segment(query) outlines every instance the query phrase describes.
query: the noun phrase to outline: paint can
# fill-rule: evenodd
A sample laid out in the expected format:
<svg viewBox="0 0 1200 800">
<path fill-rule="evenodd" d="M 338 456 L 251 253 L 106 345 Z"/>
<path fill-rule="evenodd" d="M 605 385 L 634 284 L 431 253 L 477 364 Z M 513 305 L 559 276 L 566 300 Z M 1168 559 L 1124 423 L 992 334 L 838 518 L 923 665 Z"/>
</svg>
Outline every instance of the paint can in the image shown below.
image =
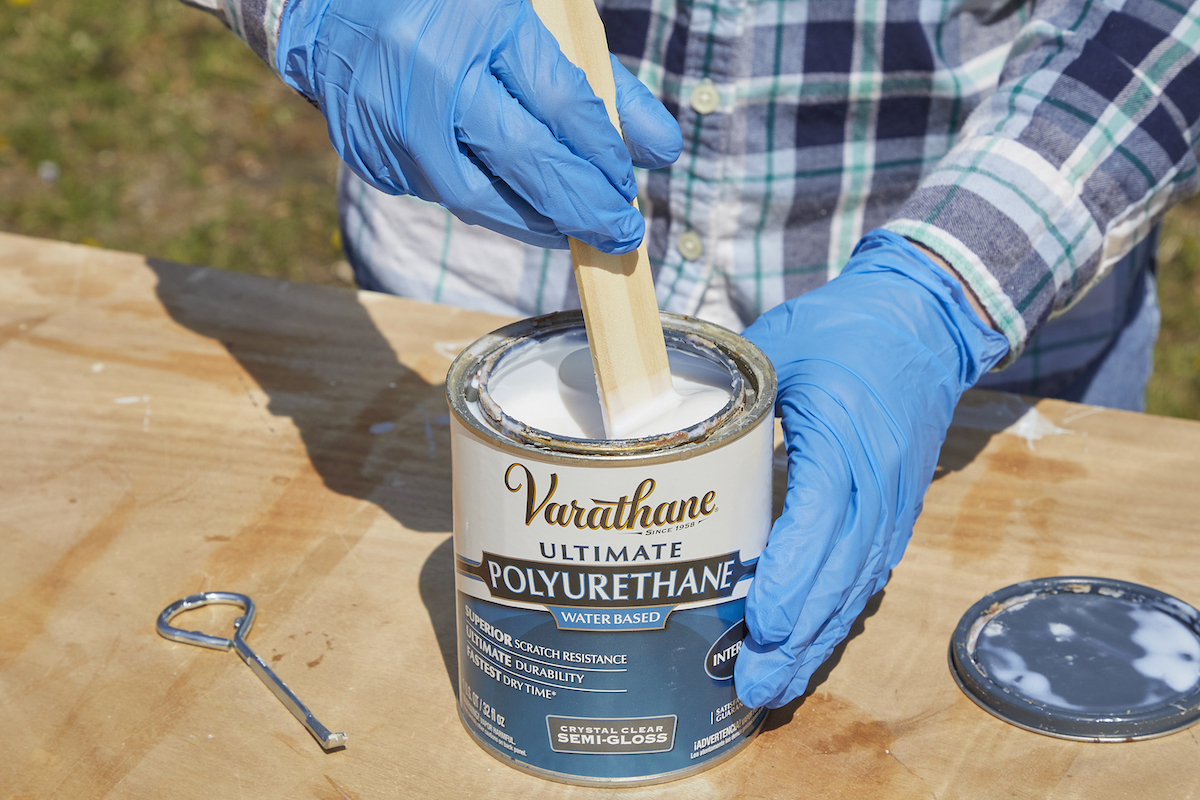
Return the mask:
<svg viewBox="0 0 1200 800">
<path fill-rule="evenodd" d="M 555 435 L 509 415 L 496 400 L 508 364 L 565 337 L 584 336 L 582 316 L 577 310 L 516 322 L 478 340 L 457 358 L 446 377 L 451 420 L 460 714 L 466 729 L 481 746 L 513 767 L 556 781 L 587 785 L 630 786 L 674 780 L 715 765 L 741 750 L 761 728 L 767 710 L 742 707 L 733 688 L 733 663 L 745 635 L 744 602 L 771 525 L 774 372 L 762 352 L 737 334 L 698 319 L 663 314 L 664 332 L 674 373 L 677 359 L 701 359 L 728 377 L 729 401 L 715 414 L 681 431 L 639 439 L 614 441 Z"/>
</svg>

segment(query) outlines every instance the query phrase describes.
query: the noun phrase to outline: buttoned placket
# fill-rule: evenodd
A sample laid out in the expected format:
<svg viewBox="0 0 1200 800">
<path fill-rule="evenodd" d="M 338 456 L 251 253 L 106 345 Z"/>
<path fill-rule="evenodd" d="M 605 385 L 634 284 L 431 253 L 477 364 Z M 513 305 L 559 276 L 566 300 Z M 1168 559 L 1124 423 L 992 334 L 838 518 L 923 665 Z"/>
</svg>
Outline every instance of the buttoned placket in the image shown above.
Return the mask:
<svg viewBox="0 0 1200 800">
<path fill-rule="evenodd" d="M 677 90 L 680 128 L 684 139 L 683 153 L 671 173 L 667 259 L 658 287 L 660 303 L 669 310 L 694 314 L 700 307 L 715 270 L 721 269 L 721 254 L 732 255 L 732 246 L 721 247 L 721 238 L 730 236 L 737 222 L 718 218 L 724 204 L 722 180 L 728 153 L 724 152 L 728 114 L 726 91 L 735 65 L 736 41 L 742 29 L 746 0 L 717 0 L 711 3 L 690 3 L 679 10 L 688 18 L 687 39 L 683 60 L 683 75 Z"/>
</svg>

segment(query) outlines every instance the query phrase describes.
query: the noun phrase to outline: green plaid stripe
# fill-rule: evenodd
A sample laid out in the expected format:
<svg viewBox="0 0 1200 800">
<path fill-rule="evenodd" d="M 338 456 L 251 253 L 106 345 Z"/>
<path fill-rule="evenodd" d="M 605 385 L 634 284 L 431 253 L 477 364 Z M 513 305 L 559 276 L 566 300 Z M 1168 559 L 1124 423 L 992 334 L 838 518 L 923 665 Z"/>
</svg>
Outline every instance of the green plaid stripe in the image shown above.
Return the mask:
<svg viewBox="0 0 1200 800">
<path fill-rule="evenodd" d="M 1110 7 L 1088 4 L 1061 14 L 1063 26 L 1049 19 L 1027 29 L 997 91 L 968 124 L 976 132 L 944 158 L 887 227 L 921 242 L 943 255 L 971 285 L 1012 343 L 1012 360 L 1051 315 L 1063 312 L 1150 231 L 1167 206 L 1196 190 L 1195 177 L 1181 180 L 1179 175 L 1195 171 L 1195 130 L 1200 85 L 1182 85 L 1197 62 L 1196 9 L 1180 9 L 1176 24 L 1157 29 L 1160 39 L 1140 63 L 1134 60 L 1126 29 L 1123 41 L 1112 32 L 1117 24 L 1137 25 L 1136 10 L 1161 21 L 1164 3 L 1130 3 L 1122 11 L 1129 19 L 1109 20 Z M 1144 35 L 1152 28 L 1147 24 L 1137 30 Z M 1094 336 L 1077 340 L 1080 348 Z"/>
</svg>

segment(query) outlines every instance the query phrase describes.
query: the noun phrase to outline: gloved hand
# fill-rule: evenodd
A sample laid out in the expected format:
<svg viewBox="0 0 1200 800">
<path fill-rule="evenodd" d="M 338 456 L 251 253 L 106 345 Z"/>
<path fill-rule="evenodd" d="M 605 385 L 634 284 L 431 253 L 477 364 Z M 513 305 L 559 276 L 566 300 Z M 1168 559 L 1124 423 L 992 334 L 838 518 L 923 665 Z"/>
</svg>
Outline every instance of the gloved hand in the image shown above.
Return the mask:
<svg viewBox="0 0 1200 800">
<path fill-rule="evenodd" d="M 779 380 L 777 411 L 781 414 L 790 468 L 784 510 L 772 530 L 747 599 L 746 617 L 749 633 L 735 663 L 735 686 L 741 702 L 752 707 L 780 707 L 804 692 L 812 674 L 847 635 L 851 625 L 900 560 L 922 506 L 955 407 L 962 393 L 1001 359 L 1009 348 L 1005 337 L 985 325 L 968 305 L 961 286 L 904 238 L 883 230 L 863 237 L 841 275 L 824 286 L 769 310 L 743 333 L 771 359 Z"/>
<path fill-rule="evenodd" d="M 655 168 L 673 163 L 683 145 L 677 122 L 637 79 L 613 60 L 619 117 L 630 143 L 628 151 L 579 69 L 569 62 L 526 0 L 291 0 L 283 11 L 276 60 L 284 80 L 317 103 L 325 116 L 331 141 L 344 162 L 369 184 L 389 194 L 411 194 L 443 205 L 465 222 L 481 225 L 534 245 L 565 248 L 570 235 L 606 252 L 624 253 L 635 248 L 644 235 L 644 220 L 630 204 L 636 193 L 630 152 L 640 166 Z"/>
</svg>

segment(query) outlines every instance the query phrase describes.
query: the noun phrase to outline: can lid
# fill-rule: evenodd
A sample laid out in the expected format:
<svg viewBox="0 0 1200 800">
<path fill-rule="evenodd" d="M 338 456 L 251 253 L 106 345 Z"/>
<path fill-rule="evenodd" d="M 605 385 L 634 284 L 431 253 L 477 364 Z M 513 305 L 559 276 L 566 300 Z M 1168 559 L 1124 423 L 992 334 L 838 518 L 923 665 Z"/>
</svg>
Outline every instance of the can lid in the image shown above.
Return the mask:
<svg viewBox="0 0 1200 800">
<path fill-rule="evenodd" d="M 1096 577 L 1056 577 L 1017 583 L 985 596 L 968 610 L 957 626 L 950 647 L 950 669 L 958 685 L 979 706 L 1006 721 L 1031 731 L 1061 738 L 1091 741 L 1122 741 L 1150 738 L 1176 732 L 1200 721 L 1200 611 L 1160 590 L 1128 582 Z"/>
</svg>

